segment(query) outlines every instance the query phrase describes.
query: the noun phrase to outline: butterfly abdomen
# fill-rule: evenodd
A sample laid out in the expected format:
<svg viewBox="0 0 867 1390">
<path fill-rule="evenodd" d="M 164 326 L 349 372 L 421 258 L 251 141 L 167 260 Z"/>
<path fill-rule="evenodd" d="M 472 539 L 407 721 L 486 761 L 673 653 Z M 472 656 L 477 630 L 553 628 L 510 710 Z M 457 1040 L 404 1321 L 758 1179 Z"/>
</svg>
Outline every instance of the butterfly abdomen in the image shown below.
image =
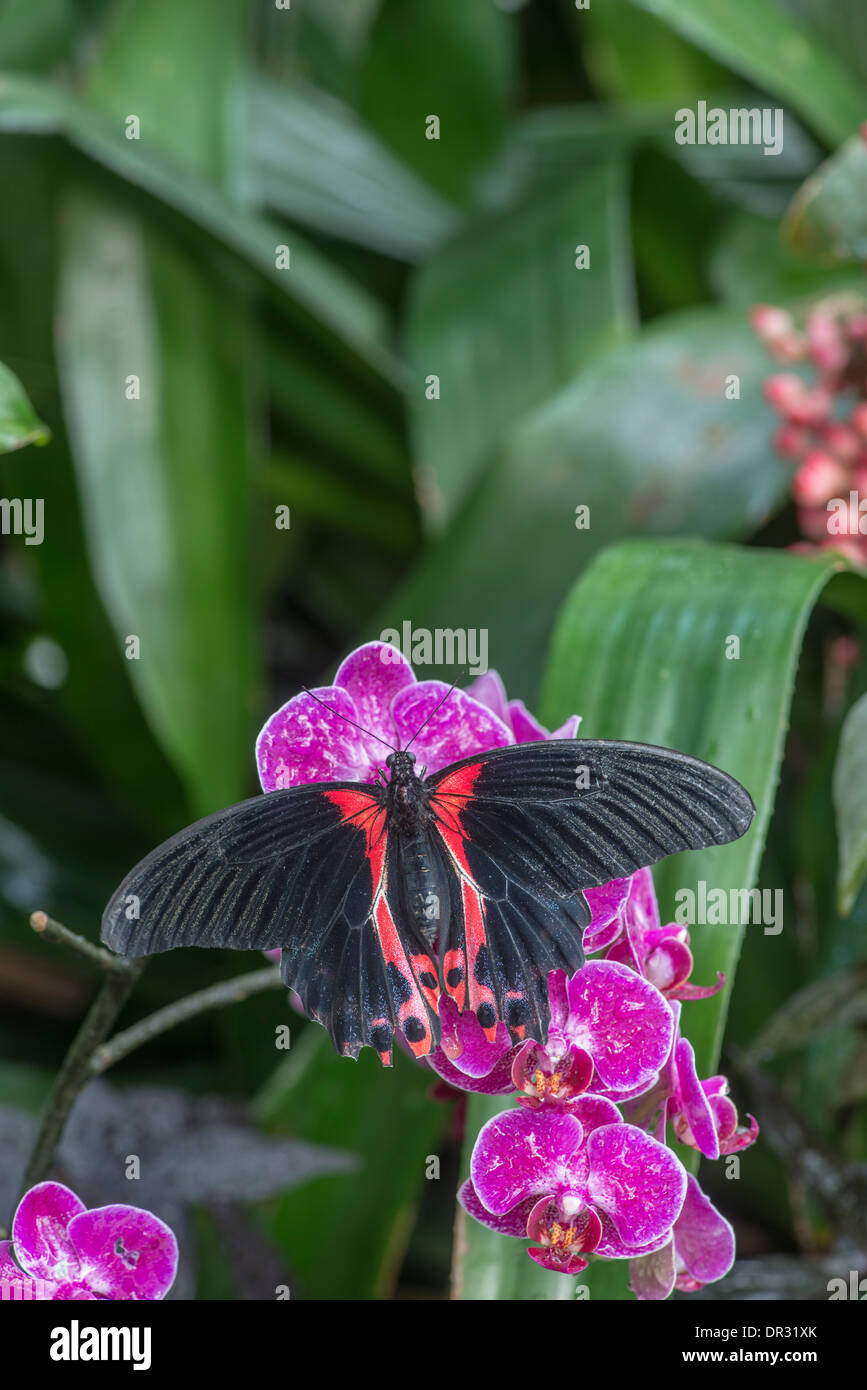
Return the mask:
<svg viewBox="0 0 867 1390">
<path fill-rule="evenodd" d="M 403 911 L 429 946 L 434 947 L 439 934 L 447 929 L 449 917 L 449 889 L 442 858 L 431 835 L 422 828 L 410 836 L 402 835 L 397 838 L 395 847 L 400 860 L 399 889 Z"/>
</svg>

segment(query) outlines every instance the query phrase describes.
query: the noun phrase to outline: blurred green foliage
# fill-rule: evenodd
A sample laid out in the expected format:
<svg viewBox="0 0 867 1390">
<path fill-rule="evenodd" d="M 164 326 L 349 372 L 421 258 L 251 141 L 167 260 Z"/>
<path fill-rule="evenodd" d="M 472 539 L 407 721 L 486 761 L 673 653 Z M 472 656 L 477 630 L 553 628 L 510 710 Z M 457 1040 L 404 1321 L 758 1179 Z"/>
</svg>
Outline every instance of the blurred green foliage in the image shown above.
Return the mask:
<svg viewBox="0 0 867 1390">
<path fill-rule="evenodd" d="M 34 940 L 25 920 L 39 906 L 94 938 L 102 905 L 131 862 L 193 817 L 255 792 L 252 743 L 263 717 L 304 683 L 324 679 L 347 648 L 395 623 L 489 629 L 490 659 L 514 695 L 536 703 L 561 606 L 542 713 L 553 724 L 577 709 L 589 736 L 658 737 L 756 779 L 761 822 L 733 876 L 754 875 L 767 831 L 762 883 L 784 887 L 788 926 L 774 942 L 747 932 L 725 1037 L 745 1050 L 798 990 L 860 998 L 865 902 L 850 868 L 844 918 L 835 908 L 837 849 L 830 794 L 842 718 L 867 685 L 864 661 L 829 695 L 829 644 L 863 620 L 861 589 L 837 579 L 804 631 L 830 566 L 753 552 L 797 537 L 761 385 L 770 368 L 745 315 L 756 300 L 803 302 L 860 279 L 867 231 L 864 141 L 867 22 L 860 0 L 608 0 L 581 11 L 569 0 L 312 0 L 283 9 L 265 0 L 0 0 L 0 442 L 4 497 L 45 499 L 45 542 L 0 536 L 0 1098 L 34 1108 L 93 987 L 78 965 Z M 459 1159 L 452 1114 L 402 1057 L 394 1074 L 327 1056 L 317 1030 L 299 1020 L 289 1060 L 274 1058 L 285 1000 L 263 995 L 183 1026 L 125 1062 L 115 1077 L 258 1098 L 262 1125 L 357 1153 L 362 1173 L 330 1175 L 256 1211 L 256 1223 L 307 1293 L 320 1297 L 444 1296 Z M 799 1034 L 797 1010 L 775 1024 L 788 1041 L 765 1066 L 840 1154 L 865 1159 L 864 1017 L 855 1009 Z M 830 1235 L 772 1147 L 761 1143 L 716 1198 L 762 1250 L 819 1248 Z M 771 159 L 757 146 L 678 146 L 674 112 L 701 100 L 724 107 L 784 106 L 784 150 Z M 152 963 L 123 1021 L 242 967 L 229 953 L 179 953 Z M 542 1297 L 532 1274 L 479 1232 L 464 1271 L 464 1297 Z M 223 1239 L 203 1215 L 198 1227 L 204 1296 L 233 1297 L 234 1281 L 209 1276 Z M 720 672 L 713 644 L 739 623 L 754 635 L 753 664 Z M 701 955 L 701 975 L 736 964 L 731 940 Z M 706 1004 L 705 1063 L 713 1068 L 723 1014 Z M 624 1296 L 623 1270 L 598 1275 L 594 1296 Z M 425 1180 L 429 1154 L 442 1157 L 441 1181 Z M 577 506 L 590 507 L 590 529 L 575 527 Z"/>
</svg>

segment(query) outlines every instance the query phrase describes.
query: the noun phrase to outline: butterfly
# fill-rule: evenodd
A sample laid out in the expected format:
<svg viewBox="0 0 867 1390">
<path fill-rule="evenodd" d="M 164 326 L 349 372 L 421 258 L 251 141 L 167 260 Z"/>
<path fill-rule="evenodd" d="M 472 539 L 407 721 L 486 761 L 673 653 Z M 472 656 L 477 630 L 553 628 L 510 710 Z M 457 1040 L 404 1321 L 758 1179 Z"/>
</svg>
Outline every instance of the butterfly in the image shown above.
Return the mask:
<svg viewBox="0 0 867 1390">
<path fill-rule="evenodd" d="M 506 1023 L 513 1040 L 548 1038 L 548 972 L 562 968 L 572 975 L 584 962 L 581 937 L 592 916 L 582 890 L 627 875 L 674 852 L 731 842 L 747 831 L 756 808 L 739 782 L 707 763 L 668 749 L 638 743 L 563 739 L 509 746 L 462 759 L 428 776 L 418 774 L 410 748 L 393 750 L 377 783 L 326 782 L 275 790 L 212 814 L 157 847 L 128 874 L 104 910 L 101 939 L 120 954 L 139 956 L 189 946 L 259 950 L 281 947 L 281 978 L 299 994 L 306 1013 L 326 1027 L 338 1052 L 355 1058 L 368 1045 L 390 1066 L 395 1032 L 421 1058 L 439 1043 L 439 1004 L 444 995 L 474 1014 L 492 1042 L 499 1022 Z"/>
</svg>

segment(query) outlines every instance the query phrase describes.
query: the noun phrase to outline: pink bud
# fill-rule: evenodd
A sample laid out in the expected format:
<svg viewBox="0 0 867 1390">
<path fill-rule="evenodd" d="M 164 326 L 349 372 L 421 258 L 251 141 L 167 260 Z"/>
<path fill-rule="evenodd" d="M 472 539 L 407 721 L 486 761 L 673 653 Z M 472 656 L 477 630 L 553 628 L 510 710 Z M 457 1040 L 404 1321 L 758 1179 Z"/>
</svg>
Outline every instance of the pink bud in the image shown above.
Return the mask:
<svg viewBox="0 0 867 1390">
<path fill-rule="evenodd" d="M 750 321 L 758 337 L 773 355 L 782 360 L 798 360 L 804 356 L 806 344 L 804 338 L 796 330 L 791 316 L 788 312 L 775 306 L 762 304 L 754 307 L 750 314 Z"/>
<path fill-rule="evenodd" d="M 774 448 L 782 457 L 795 460 L 800 459 L 807 449 L 810 437 L 809 432 L 802 427 L 790 424 L 784 424 L 777 429 L 773 437 Z"/>
<path fill-rule="evenodd" d="M 794 477 L 792 487 L 793 496 L 800 505 L 809 508 L 823 506 L 830 497 L 837 495 L 848 486 L 847 472 L 840 462 L 824 450 L 814 449 L 809 452 Z"/>
<path fill-rule="evenodd" d="M 834 316 L 823 310 L 817 308 L 809 315 L 806 326 L 809 354 L 812 360 L 824 374 L 835 375 L 843 369 L 848 359 L 848 350 L 843 340 L 840 324 Z"/>
<path fill-rule="evenodd" d="M 750 313 L 750 320 L 753 327 L 759 336 L 770 339 L 777 338 L 793 329 L 793 321 L 791 315 L 786 311 L 776 306 L 761 304 L 754 307 Z"/>
<path fill-rule="evenodd" d="M 822 441 L 828 451 L 843 463 L 852 464 L 858 456 L 861 450 L 861 442 L 853 430 L 846 425 L 838 421 L 832 421 L 822 430 Z"/>
<path fill-rule="evenodd" d="M 849 424 L 854 431 L 864 439 L 867 439 L 867 401 L 861 401 L 853 410 L 849 417 Z"/>
<path fill-rule="evenodd" d="M 812 426 L 823 425 L 828 418 L 831 406 L 830 393 L 822 386 L 808 387 L 795 375 L 788 373 L 780 373 L 767 378 L 764 384 L 764 394 L 769 403 L 785 418 L 793 424 Z"/>
<path fill-rule="evenodd" d="M 811 507 L 799 506 L 798 511 L 798 524 L 803 535 L 813 541 L 820 541 L 827 536 L 827 520 L 828 514 L 824 505 L 817 507 Z"/>
<path fill-rule="evenodd" d="M 788 414 L 790 409 L 795 402 L 800 400 L 805 389 L 799 377 L 789 373 L 776 373 L 765 380 L 763 389 L 765 397 L 770 404 L 784 415 Z"/>
</svg>

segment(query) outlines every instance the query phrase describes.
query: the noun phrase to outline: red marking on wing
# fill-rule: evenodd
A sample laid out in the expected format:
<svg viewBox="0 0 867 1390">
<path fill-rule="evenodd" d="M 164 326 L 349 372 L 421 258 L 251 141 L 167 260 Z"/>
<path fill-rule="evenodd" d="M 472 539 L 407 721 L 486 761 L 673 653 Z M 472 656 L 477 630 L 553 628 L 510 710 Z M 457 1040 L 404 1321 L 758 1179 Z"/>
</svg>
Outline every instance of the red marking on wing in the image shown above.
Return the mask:
<svg viewBox="0 0 867 1390">
<path fill-rule="evenodd" d="M 476 763 L 472 763 L 458 769 L 441 780 L 433 790 L 433 795 L 437 797 L 444 795 L 468 798 L 473 795 L 475 785 L 484 765 L 481 761 Z"/>
<path fill-rule="evenodd" d="M 476 968 L 480 952 L 487 944 L 484 901 L 481 891 L 475 881 L 467 860 L 458 810 L 448 811 L 437 804 L 436 809 L 440 834 L 459 872 L 463 907 L 466 960 L 461 962 L 458 950 L 450 951 L 445 956 L 443 973 L 447 991 L 461 1009 L 468 1008 L 476 1013 L 483 1004 L 488 1004 L 493 1011 L 495 1023 L 484 1031 L 489 1041 L 495 1041 L 498 1012 L 496 998 L 491 988 L 476 979 Z M 456 986 L 448 986 L 448 972 L 456 965 L 463 970 L 463 978 Z M 464 772 L 474 772 L 477 777 L 480 765 L 474 765 L 453 776 L 458 777 Z"/>
<path fill-rule="evenodd" d="M 405 1034 L 405 1026 L 415 1018 L 423 1030 L 423 1036 L 414 1040 L 405 1039 L 415 1056 L 425 1056 L 432 1050 L 433 1040 L 425 999 L 434 1013 L 438 1013 L 439 988 L 429 990 L 420 985 L 417 975 L 428 971 L 437 979 L 436 965 L 429 955 L 419 954 L 409 959 L 388 900 L 385 820 L 386 810 L 369 792 L 344 789 L 327 789 L 324 793 L 341 812 L 344 818 L 363 830 L 367 838 L 366 852 L 370 865 L 373 888 L 372 920 L 385 964 L 399 974 L 410 994 L 398 1007 L 397 1027 Z M 379 1053 L 383 1065 L 391 1065 L 391 1049 Z M 373 1021 L 371 1028 L 377 1028 L 377 1022 Z"/>
</svg>

